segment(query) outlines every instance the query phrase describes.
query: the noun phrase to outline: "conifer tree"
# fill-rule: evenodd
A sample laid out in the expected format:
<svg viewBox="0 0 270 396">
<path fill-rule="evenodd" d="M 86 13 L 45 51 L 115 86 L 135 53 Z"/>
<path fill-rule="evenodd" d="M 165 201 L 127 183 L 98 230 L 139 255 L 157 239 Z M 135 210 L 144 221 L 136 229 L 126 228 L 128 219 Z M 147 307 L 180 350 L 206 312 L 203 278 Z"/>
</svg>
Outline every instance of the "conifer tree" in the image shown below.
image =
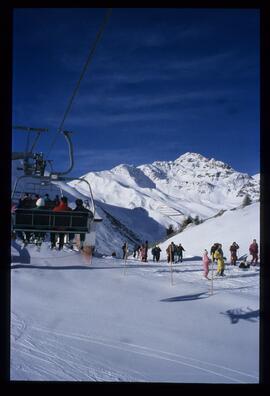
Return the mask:
<svg viewBox="0 0 270 396">
<path fill-rule="evenodd" d="M 243 200 L 242 207 L 244 207 L 250 205 L 252 202 L 248 194 L 246 194 Z"/>
<path fill-rule="evenodd" d="M 167 236 L 173 233 L 174 231 L 173 226 L 171 223 L 168 228 L 166 230 Z"/>
</svg>

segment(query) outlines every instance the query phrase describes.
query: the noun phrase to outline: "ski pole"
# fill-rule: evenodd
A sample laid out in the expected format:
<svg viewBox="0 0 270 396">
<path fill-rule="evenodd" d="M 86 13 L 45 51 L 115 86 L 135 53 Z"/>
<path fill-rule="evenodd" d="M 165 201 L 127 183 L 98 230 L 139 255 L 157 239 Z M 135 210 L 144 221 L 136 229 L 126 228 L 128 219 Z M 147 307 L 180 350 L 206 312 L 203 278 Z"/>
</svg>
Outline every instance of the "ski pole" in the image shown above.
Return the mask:
<svg viewBox="0 0 270 396">
<path fill-rule="evenodd" d="M 172 249 L 170 246 L 170 261 L 171 275 L 171 285 L 173 285 L 173 277 L 172 262 Z"/>
<path fill-rule="evenodd" d="M 93 250 L 92 246 L 90 246 L 90 265 L 92 265 L 92 260 Z"/>
<path fill-rule="evenodd" d="M 127 261 L 127 255 L 128 251 L 128 247 L 126 244 L 125 250 L 125 254 L 124 259 L 125 257 L 124 266 L 124 275 L 126 275 L 126 271 L 127 265 L 126 267 Z"/>
<path fill-rule="evenodd" d="M 171 285 L 173 285 L 173 274 L 172 265 L 172 261 L 171 263 Z"/>
<path fill-rule="evenodd" d="M 212 259 L 211 268 L 211 295 L 213 295 L 213 261 Z"/>
</svg>

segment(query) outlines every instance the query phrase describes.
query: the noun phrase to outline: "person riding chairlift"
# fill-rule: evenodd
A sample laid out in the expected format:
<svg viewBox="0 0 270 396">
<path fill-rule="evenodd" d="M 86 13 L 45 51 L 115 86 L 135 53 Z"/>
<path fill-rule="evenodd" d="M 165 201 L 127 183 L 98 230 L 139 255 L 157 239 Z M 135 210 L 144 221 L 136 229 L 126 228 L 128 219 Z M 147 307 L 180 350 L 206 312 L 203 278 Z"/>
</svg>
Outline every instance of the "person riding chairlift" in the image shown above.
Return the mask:
<svg viewBox="0 0 270 396">
<path fill-rule="evenodd" d="M 83 206 L 83 201 L 80 199 L 76 199 L 75 204 L 76 202 L 76 207 L 72 210 L 74 211 L 90 213 L 90 214 L 93 218 L 93 215 L 91 211 Z M 79 233 L 80 241 L 80 249 L 83 249 L 83 244 L 85 240 L 85 233 Z M 74 239 L 75 235 L 75 234 L 70 234 L 69 236 L 69 240 L 71 249 L 73 249 L 73 245 L 71 244 L 73 239 Z"/>
<path fill-rule="evenodd" d="M 73 210 L 68 206 L 68 202 L 67 197 L 63 196 L 64 197 L 61 197 L 59 205 L 58 205 L 53 208 L 53 212 L 58 212 L 69 211 Z M 62 233 L 58 233 L 59 235 L 59 250 L 61 250 L 62 249 L 64 244 L 64 239 L 65 235 L 62 231 Z M 55 248 L 56 244 L 56 232 L 51 232 L 51 249 Z"/>
</svg>

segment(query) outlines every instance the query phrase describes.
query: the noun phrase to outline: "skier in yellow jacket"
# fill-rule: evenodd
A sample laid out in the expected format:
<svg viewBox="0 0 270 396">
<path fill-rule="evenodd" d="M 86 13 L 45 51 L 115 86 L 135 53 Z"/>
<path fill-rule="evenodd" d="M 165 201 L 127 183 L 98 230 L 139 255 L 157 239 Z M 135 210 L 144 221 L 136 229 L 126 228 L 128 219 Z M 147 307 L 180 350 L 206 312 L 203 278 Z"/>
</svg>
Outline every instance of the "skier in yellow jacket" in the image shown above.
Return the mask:
<svg viewBox="0 0 270 396">
<path fill-rule="evenodd" d="M 218 247 L 214 253 L 214 258 L 217 259 L 217 271 L 216 275 L 222 276 L 226 275 L 224 273 L 225 265 L 224 261 L 222 248 L 222 244 L 219 244 Z"/>
</svg>

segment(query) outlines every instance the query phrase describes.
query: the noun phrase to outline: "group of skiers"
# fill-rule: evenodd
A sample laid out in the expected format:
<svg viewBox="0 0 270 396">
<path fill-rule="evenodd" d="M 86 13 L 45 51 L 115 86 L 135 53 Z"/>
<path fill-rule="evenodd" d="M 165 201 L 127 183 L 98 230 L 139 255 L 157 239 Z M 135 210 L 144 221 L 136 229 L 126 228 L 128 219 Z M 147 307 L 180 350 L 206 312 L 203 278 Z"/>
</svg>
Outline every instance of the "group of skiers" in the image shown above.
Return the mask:
<svg viewBox="0 0 270 396">
<path fill-rule="evenodd" d="M 59 197 L 57 194 L 53 200 L 50 199 L 49 194 L 45 194 L 43 199 L 38 193 L 33 196 L 26 192 L 23 197 L 19 201 L 18 205 L 15 207 L 13 207 L 13 213 L 17 208 L 20 209 L 21 208 L 39 210 L 51 210 L 54 212 L 77 211 L 82 212 L 91 212 L 86 208 L 85 208 L 81 199 L 75 199 L 76 207 L 72 210 L 68 205 L 68 200 L 66 196 Z M 57 238 L 58 240 L 58 248 L 59 250 L 63 249 L 65 237 L 67 241 L 68 239 L 68 244 L 71 249 L 73 249 L 72 241 L 76 234 L 70 234 L 68 235 L 62 232 L 50 232 L 51 249 L 56 248 Z M 17 232 L 17 236 L 22 239 L 26 246 L 30 241 L 30 240 L 34 240 L 37 246 L 41 245 L 45 238 L 46 234 L 45 232 L 38 232 L 32 233 L 28 231 L 23 232 Z M 80 249 L 82 249 L 85 238 L 85 233 L 79 233 L 80 239 Z"/>
<path fill-rule="evenodd" d="M 166 250 L 167 254 L 167 258 L 168 262 L 182 262 L 183 258 L 183 251 L 186 251 L 181 244 L 175 245 L 173 241 Z M 140 245 L 135 245 L 133 252 L 133 258 L 136 258 L 144 262 L 148 262 L 148 252 L 149 246 L 148 241 L 146 241 Z M 153 262 L 159 262 L 160 258 L 161 249 L 157 243 L 151 249 L 152 258 Z M 124 242 L 122 249 L 123 254 L 121 258 L 126 259 L 128 254 L 128 246 L 127 242 Z M 113 257 L 116 257 L 116 253 L 113 251 Z"/>
<path fill-rule="evenodd" d="M 210 253 L 211 259 L 208 255 L 208 253 L 207 249 L 204 249 L 202 260 L 203 262 L 203 268 L 204 272 L 203 274 L 206 279 L 211 279 L 208 278 L 209 270 L 209 266 L 212 260 L 213 264 L 216 260 L 217 264 L 217 268 L 216 275 L 219 276 L 224 276 L 225 264 L 223 252 L 221 243 L 214 243 L 210 249 Z"/>
<path fill-rule="evenodd" d="M 209 268 L 209 264 L 212 262 L 217 262 L 217 269 L 216 276 L 224 276 L 225 264 L 225 259 L 222 248 L 222 244 L 218 243 L 214 243 L 210 249 L 210 253 L 211 259 L 208 255 L 207 249 L 204 250 L 203 255 L 202 262 L 203 260 L 204 277 L 208 280 Z M 257 265 L 258 261 L 258 254 L 259 250 L 258 245 L 256 239 L 253 240 L 249 247 L 249 252 L 252 258 L 249 264 L 247 261 L 247 257 L 245 257 L 244 261 L 240 261 L 239 268 L 248 268 L 252 265 Z M 237 258 L 238 260 L 237 253 L 238 248 L 239 250 L 239 245 L 235 242 L 233 242 L 229 249 L 231 255 L 230 260 L 231 265 L 236 266 Z"/>
<path fill-rule="evenodd" d="M 183 260 L 183 251 L 186 251 L 185 250 L 181 244 L 177 245 L 175 245 L 173 241 L 168 247 L 166 250 L 168 262 L 179 262 Z M 148 262 L 148 241 L 146 241 L 140 245 L 136 245 L 133 251 L 133 257 L 138 259 L 144 262 Z M 152 247 L 151 251 L 152 257 L 153 262 L 159 262 L 160 258 L 161 249 L 158 244 L 156 244 Z M 126 241 L 122 247 L 123 253 L 123 257 L 124 259 L 126 257 L 127 245 Z"/>
<path fill-rule="evenodd" d="M 203 268 L 203 276 L 207 279 L 211 279 L 208 277 L 209 271 L 210 262 L 217 263 L 216 276 L 224 276 L 225 264 L 226 257 L 224 257 L 223 251 L 221 243 L 215 242 L 210 249 L 210 257 L 207 249 L 205 249 L 202 256 Z M 174 242 L 171 242 L 166 249 L 168 263 L 183 262 L 183 253 L 185 250 L 180 242 L 177 246 Z M 256 239 L 253 240 L 249 247 L 249 252 L 252 258 L 249 264 L 246 257 L 239 265 L 239 268 L 247 268 L 251 265 L 255 266 L 258 262 L 258 256 L 259 248 Z M 145 262 L 147 262 L 148 244 L 148 240 L 146 242 L 140 245 L 136 245 L 133 251 L 133 257 Z M 235 242 L 233 242 L 229 248 L 230 254 L 230 264 L 236 267 L 237 259 L 238 261 L 237 252 L 240 246 Z M 151 249 L 154 262 L 159 262 L 161 249 L 157 244 Z M 123 253 L 123 259 L 127 259 L 128 247 L 126 241 L 122 247 Z"/>
<path fill-rule="evenodd" d="M 177 245 L 172 241 L 168 246 L 166 249 L 167 257 L 167 261 L 168 263 L 181 262 L 183 261 L 183 251 L 185 251 L 185 250 L 181 243 L 180 243 Z"/>
<path fill-rule="evenodd" d="M 143 262 L 148 262 L 148 254 L 149 244 L 147 240 L 145 242 L 140 245 L 136 244 L 133 250 L 133 257 L 138 259 L 142 261 Z"/>
<path fill-rule="evenodd" d="M 145 242 L 140 245 L 136 244 L 133 250 L 133 258 L 136 258 L 143 262 L 148 262 L 148 253 L 149 245 L 147 239 Z M 160 253 L 161 251 L 160 246 L 156 245 L 152 248 L 151 252 L 153 257 L 153 261 L 154 261 L 158 262 L 160 258 Z M 123 254 L 122 258 L 126 260 L 128 253 L 128 246 L 127 242 L 125 242 L 122 247 Z"/>
</svg>

